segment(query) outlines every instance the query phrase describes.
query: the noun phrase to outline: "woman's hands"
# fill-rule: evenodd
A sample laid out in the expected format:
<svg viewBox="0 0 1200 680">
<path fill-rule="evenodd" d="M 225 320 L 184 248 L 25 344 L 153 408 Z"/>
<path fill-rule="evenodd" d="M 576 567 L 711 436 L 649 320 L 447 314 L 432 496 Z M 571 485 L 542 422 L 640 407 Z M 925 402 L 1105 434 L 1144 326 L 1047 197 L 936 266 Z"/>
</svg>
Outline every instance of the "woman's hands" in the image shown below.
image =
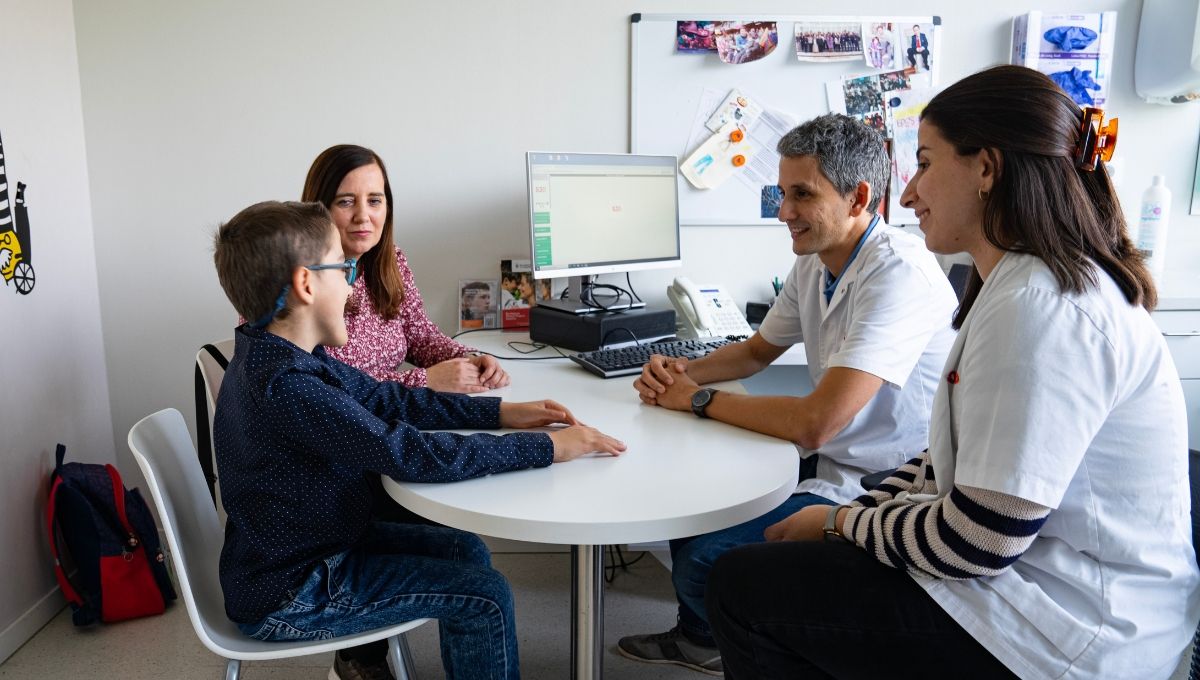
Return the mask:
<svg viewBox="0 0 1200 680">
<path fill-rule="evenodd" d="M 511 380 L 496 358 L 489 355 L 483 354 L 475 356 L 456 358 L 441 362 L 426 369 L 427 386 L 437 391 L 468 394 L 481 392 L 507 386 Z"/>
<path fill-rule="evenodd" d="M 554 446 L 554 462 L 565 462 L 588 453 L 598 452 L 618 455 L 626 450 L 626 446 L 620 441 L 602 433 L 594 428 L 579 423 L 566 407 L 550 399 L 530 402 L 500 402 L 500 426 L 506 428 L 531 428 L 563 423 L 570 426 L 548 434 Z"/>
</svg>

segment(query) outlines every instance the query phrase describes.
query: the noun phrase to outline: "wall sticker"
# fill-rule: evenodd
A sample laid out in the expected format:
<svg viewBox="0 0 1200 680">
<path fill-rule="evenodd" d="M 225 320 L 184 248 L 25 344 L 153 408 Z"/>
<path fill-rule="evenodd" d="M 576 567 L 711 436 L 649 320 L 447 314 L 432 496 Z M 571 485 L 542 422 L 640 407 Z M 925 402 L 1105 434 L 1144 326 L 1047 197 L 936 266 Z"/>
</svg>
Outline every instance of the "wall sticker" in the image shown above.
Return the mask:
<svg viewBox="0 0 1200 680">
<path fill-rule="evenodd" d="M 16 186 L 15 203 L 11 205 L 2 137 L 0 137 L 0 274 L 6 285 L 14 287 L 16 292 L 22 295 L 27 295 L 33 290 L 36 279 L 32 263 L 30 229 L 27 207 L 25 201 L 26 184 L 18 182 Z"/>
</svg>

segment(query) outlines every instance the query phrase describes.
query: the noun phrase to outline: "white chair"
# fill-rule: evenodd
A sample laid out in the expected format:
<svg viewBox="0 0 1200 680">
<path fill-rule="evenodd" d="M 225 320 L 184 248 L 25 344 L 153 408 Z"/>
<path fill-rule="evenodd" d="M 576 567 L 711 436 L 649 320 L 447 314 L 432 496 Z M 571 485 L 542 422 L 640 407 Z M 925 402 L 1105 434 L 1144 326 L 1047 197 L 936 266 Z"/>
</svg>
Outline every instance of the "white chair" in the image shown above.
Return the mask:
<svg viewBox="0 0 1200 680">
<path fill-rule="evenodd" d="M 128 436 L 129 446 L 145 478 L 164 530 L 181 592 L 194 630 L 206 648 L 228 660 L 225 680 L 237 680 L 241 661 L 276 659 L 323 653 L 388 638 L 392 673 L 400 680 L 416 678 L 404 633 L 430 620 L 421 619 L 354 635 L 314 642 L 261 642 L 245 635 L 226 617 L 218 574 L 218 563 L 223 541 L 223 533 L 206 487 L 188 429 L 181 414 L 176 409 L 165 409 L 144 418 L 132 427 Z"/>
<path fill-rule="evenodd" d="M 212 441 L 212 419 L 215 412 L 216 402 L 227 364 L 233 353 L 234 339 L 230 339 L 205 345 L 197 352 L 194 383 L 194 397 L 196 420 L 196 434 L 197 448 L 200 464 L 208 485 L 209 492 L 217 508 L 218 515 L 223 524 L 225 517 L 225 513 L 220 501 L 219 482 L 216 472 L 216 461 Z"/>
</svg>

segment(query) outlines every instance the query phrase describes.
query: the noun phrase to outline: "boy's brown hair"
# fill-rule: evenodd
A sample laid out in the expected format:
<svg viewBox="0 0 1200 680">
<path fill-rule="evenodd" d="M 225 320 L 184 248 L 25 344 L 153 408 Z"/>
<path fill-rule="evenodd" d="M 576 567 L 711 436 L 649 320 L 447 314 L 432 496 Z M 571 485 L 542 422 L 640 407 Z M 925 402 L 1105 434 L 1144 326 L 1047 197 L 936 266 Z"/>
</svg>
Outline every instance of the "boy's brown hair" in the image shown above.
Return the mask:
<svg viewBox="0 0 1200 680">
<path fill-rule="evenodd" d="M 266 201 L 247 207 L 219 227 L 214 240 L 214 259 L 220 284 L 239 315 L 251 322 L 267 317 L 281 298 L 295 268 L 317 263 L 325 253 L 336 233 L 328 209 L 319 203 Z M 274 314 L 275 319 L 285 319 L 290 310 L 285 306 Z"/>
</svg>

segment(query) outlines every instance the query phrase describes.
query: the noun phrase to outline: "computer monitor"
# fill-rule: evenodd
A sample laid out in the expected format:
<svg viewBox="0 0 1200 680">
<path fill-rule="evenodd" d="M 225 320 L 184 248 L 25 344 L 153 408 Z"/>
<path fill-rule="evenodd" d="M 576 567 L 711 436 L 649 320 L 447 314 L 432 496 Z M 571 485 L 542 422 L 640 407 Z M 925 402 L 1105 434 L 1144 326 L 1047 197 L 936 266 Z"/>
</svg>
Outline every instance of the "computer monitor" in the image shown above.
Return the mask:
<svg viewBox="0 0 1200 680">
<path fill-rule="evenodd" d="M 538 303 L 575 314 L 645 305 L 636 301 L 588 295 L 590 276 L 677 266 L 681 265 L 679 224 L 678 167 L 675 156 L 620 154 L 527 152 L 530 235 L 533 274 L 535 279 L 570 277 L 567 298 Z"/>
</svg>

